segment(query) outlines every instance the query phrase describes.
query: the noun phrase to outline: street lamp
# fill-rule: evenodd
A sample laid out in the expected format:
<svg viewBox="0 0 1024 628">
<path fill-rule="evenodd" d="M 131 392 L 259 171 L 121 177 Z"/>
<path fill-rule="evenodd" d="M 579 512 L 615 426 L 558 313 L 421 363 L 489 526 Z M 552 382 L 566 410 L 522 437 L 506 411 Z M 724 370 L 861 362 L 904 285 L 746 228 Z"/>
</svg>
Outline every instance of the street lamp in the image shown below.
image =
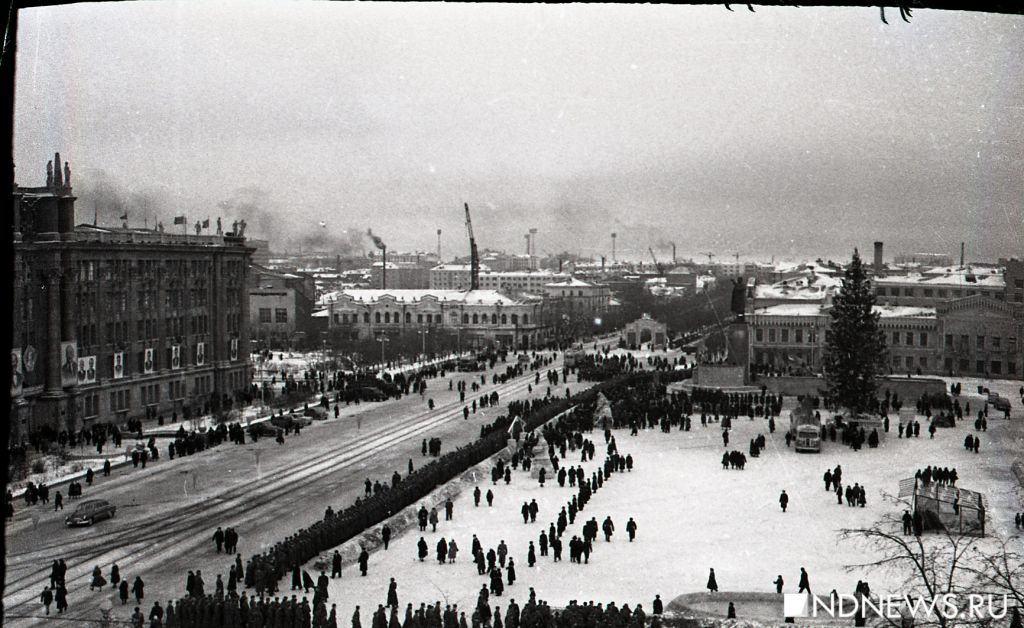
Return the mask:
<svg viewBox="0 0 1024 628">
<path fill-rule="evenodd" d="M 381 371 L 383 374 L 385 362 L 385 343 L 389 342 L 390 340 L 386 335 L 382 334 L 378 336 L 378 340 L 381 344 Z"/>
<path fill-rule="evenodd" d="M 426 359 L 425 342 L 425 337 L 429 334 L 429 330 L 425 329 L 422 329 L 417 332 L 421 337 L 421 354 L 424 360 Z"/>
</svg>

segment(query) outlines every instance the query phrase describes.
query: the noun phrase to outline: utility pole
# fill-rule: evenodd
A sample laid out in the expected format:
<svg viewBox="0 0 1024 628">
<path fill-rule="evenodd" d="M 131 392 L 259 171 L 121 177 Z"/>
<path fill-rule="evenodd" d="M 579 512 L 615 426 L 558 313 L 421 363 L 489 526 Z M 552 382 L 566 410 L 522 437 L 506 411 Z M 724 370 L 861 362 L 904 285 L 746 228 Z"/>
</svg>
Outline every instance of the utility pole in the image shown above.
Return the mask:
<svg viewBox="0 0 1024 628">
<path fill-rule="evenodd" d="M 617 235 L 614 231 L 612 234 L 611 232 L 612 246 L 612 259 L 613 265 L 616 261 L 616 239 Z"/>
<path fill-rule="evenodd" d="M 529 231 L 530 237 L 529 241 L 528 254 L 532 255 L 536 255 L 535 241 L 535 237 L 537 232 L 537 228 L 530 228 Z"/>
<path fill-rule="evenodd" d="M 442 230 L 437 228 L 437 248 L 438 262 L 440 265 L 441 261 L 441 240 Z"/>
</svg>

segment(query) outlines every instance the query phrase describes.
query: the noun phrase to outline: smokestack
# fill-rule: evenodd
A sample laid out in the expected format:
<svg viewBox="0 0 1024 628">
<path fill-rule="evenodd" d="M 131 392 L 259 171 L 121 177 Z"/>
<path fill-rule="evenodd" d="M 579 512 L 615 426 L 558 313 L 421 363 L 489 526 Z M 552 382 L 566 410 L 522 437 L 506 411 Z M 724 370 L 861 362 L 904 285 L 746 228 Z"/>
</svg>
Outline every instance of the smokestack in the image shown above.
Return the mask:
<svg viewBox="0 0 1024 628">
<path fill-rule="evenodd" d="M 558 272 L 561 273 L 563 269 L 563 261 L 565 261 L 561 258 L 559 258 L 559 265 Z"/>
<path fill-rule="evenodd" d="M 616 260 L 616 253 L 615 249 L 617 233 L 613 233 L 611 234 L 612 242 L 612 262 L 614 263 Z"/>
<path fill-rule="evenodd" d="M 672 259 L 674 265 L 677 261 L 676 250 L 676 245 L 673 241 L 672 246 Z"/>
<path fill-rule="evenodd" d="M 883 242 L 877 240 L 874 244 L 874 272 L 875 276 L 881 276 L 883 269 Z"/>
<path fill-rule="evenodd" d="M 441 240 L 442 230 L 437 228 L 437 249 L 438 263 L 441 264 Z"/>
<path fill-rule="evenodd" d="M 964 252 L 965 254 L 964 242 L 961 243 L 960 252 L 960 267 L 963 268 L 965 263 Z"/>
<path fill-rule="evenodd" d="M 386 246 L 381 246 L 382 254 L 382 284 L 381 289 L 386 291 Z"/>
<path fill-rule="evenodd" d="M 605 263 L 606 259 L 605 256 L 601 256 L 601 268 L 602 274 L 605 270 Z"/>
</svg>

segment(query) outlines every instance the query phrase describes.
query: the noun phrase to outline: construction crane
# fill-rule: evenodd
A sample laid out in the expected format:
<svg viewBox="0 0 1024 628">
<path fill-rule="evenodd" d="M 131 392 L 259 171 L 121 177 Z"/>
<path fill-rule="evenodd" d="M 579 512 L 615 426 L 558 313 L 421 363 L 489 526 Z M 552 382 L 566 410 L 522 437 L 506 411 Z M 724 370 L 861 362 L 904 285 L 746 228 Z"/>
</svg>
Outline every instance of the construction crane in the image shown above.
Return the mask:
<svg viewBox="0 0 1024 628">
<path fill-rule="evenodd" d="M 466 225 L 468 233 L 470 245 L 471 265 L 471 279 L 470 290 L 479 290 L 479 258 L 477 246 L 474 236 L 471 221 L 468 203 L 464 203 L 466 220 Z"/>
<path fill-rule="evenodd" d="M 701 255 L 705 255 L 707 256 L 709 260 L 708 264 L 711 265 L 713 262 L 713 258 L 716 256 L 712 253 L 710 252 L 703 252 L 705 253 L 701 253 Z"/>
<path fill-rule="evenodd" d="M 665 270 L 663 266 L 658 261 L 651 247 L 649 247 L 649 251 L 651 256 L 653 260 L 659 276 L 663 276 L 665 274 Z"/>
</svg>

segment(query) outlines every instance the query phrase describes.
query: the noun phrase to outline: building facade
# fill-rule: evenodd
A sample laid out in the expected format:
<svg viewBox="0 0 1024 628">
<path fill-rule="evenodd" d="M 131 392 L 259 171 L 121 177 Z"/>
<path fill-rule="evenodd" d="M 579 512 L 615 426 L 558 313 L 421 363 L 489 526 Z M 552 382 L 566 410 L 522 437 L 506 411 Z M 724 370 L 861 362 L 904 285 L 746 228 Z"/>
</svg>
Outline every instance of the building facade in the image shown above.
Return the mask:
<svg viewBox="0 0 1024 628">
<path fill-rule="evenodd" d="M 386 273 L 381 262 L 375 262 L 370 269 L 370 286 L 374 288 L 389 289 L 428 289 L 430 282 L 430 268 L 412 263 L 400 262 L 393 262 L 389 260 L 386 266 Z"/>
<path fill-rule="evenodd" d="M 429 290 L 469 290 L 471 286 L 471 266 L 467 264 L 442 264 L 430 269 L 429 274 Z M 490 270 L 487 266 L 481 265 L 480 270 L 481 275 Z"/>
<path fill-rule="evenodd" d="M 262 349 L 277 349 L 299 345 L 315 336 L 312 317 L 316 296 L 315 280 L 312 276 L 304 273 L 277 272 L 255 264 L 250 266 L 249 301 L 249 325 L 254 347 Z"/>
<path fill-rule="evenodd" d="M 465 348 L 488 345 L 509 348 L 532 348 L 550 339 L 550 327 L 547 323 L 544 299 L 515 300 L 491 290 L 464 291 L 444 290 L 390 290 L 350 289 L 327 295 L 320 301 L 321 311 L 315 316 L 328 318 L 328 330 L 334 330 L 350 340 L 365 340 L 390 335 L 423 333 L 457 337 L 461 346 Z"/>
<path fill-rule="evenodd" d="M 935 268 L 919 273 L 878 277 L 873 280 L 877 303 L 906 306 L 936 307 L 945 301 L 978 295 L 998 300 L 1005 300 L 1007 289 L 1002 270 L 993 268 Z"/>
<path fill-rule="evenodd" d="M 546 287 L 549 283 L 568 281 L 572 277 L 566 273 L 557 273 L 545 271 L 535 272 L 521 272 L 509 271 L 507 272 L 481 272 L 479 278 L 480 289 L 497 291 L 507 294 L 520 294 L 527 293 L 537 295 L 545 295 Z"/>
<path fill-rule="evenodd" d="M 1024 354 L 1021 343 L 1024 336 L 1024 309 L 980 294 L 943 302 L 936 308 L 909 306 L 876 306 L 875 310 L 880 316 L 879 323 L 887 344 L 890 371 L 894 373 L 917 373 L 962 376 L 1020 379 L 1024 373 Z M 753 365 L 770 367 L 775 370 L 809 373 L 820 373 L 830 324 L 829 306 L 821 304 L 794 304 L 790 303 L 757 308 L 746 316 L 750 329 L 750 354 Z"/>
<path fill-rule="evenodd" d="M 61 177 L 59 155 L 56 176 L 49 174 L 46 187 L 16 188 L 13 195 L 14 267 L 10 440 L 18 443 L 38 429 L 75 430 L 96 421 L 117 421 L 153 414 L 183 413 L 220 407 L 225 399 L 248 390 L 250 378 L 247 279 L 251 249 L 239 235 L 196 236 L 143 229 L 111 229 L 75 224 L 75 209 L 69 169 Z"/>
</svg>

